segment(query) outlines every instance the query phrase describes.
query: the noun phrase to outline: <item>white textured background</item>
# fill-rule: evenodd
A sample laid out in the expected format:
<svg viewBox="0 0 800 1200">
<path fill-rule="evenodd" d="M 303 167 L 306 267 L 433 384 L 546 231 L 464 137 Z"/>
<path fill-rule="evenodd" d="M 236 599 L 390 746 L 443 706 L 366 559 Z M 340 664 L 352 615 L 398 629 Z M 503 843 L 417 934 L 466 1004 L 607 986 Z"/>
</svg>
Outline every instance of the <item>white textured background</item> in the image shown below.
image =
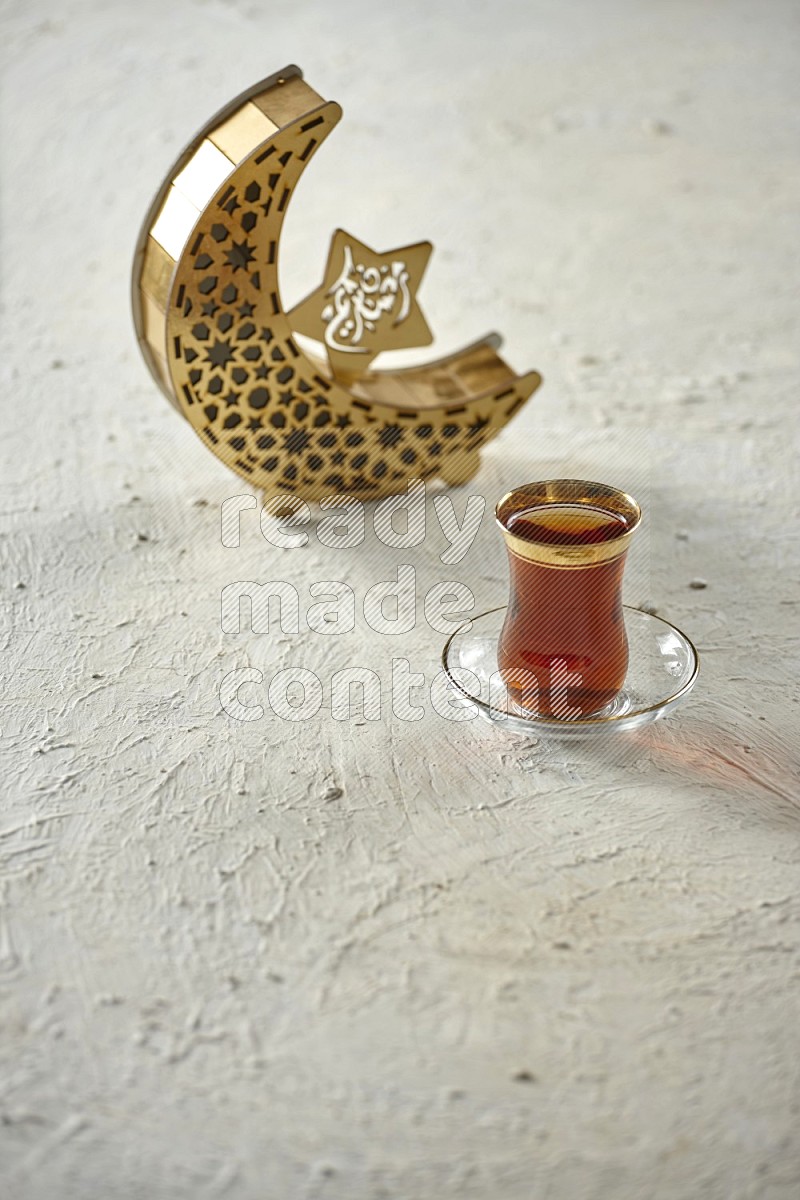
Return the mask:
<svg viewBox="0 0 800 1200">
<path fill-rule="evenodd" d="M 473 1200 L 789 1200 L 800 1188 L 797 687 L 797 450 L 800 10 L 791 0 L 592 0 L 438 3 L 20 0 L 2 5 L 2 619 L 2 818 L 0 822 L 0 1177 L 8 1200 Z M 513 365 L 541 369 L 546 386 L 489 450 L 471 490 L 493 502 L 508 485 L 559 473 L 611 480 L 641 496 L 649 516 L 629 569 L 627 601 L 652 605 L 696 637 L 704 656 L 700 687 L 674 719 L 604 749 L 554 749 L 478 725 L 393 719 L 237 724 L 219 710 L 218 681 L 236 664 L 314 666 L 324 679 L 345 662 L 387 671 L 394 655 L 434 678 L 441 638 L 422 623 L 401 645 L 360 628 L 343 639 L 223 636 L 218 623 L 221 586 L 240 579 L 348 579 L 359 596 L 409 554 L 270 548 L 246 513 L 240 550 L 220 547 L 219 503 L 242 490 L 162 400 L 138 356 L 128 310 L 128 270 L 138 225 L 164 170 L 198 125 L 237 91 L 293 60 L 346 114 L 293 201 L 282 248 L 283 295 L 291 303 L 319 281 L 329 232 L 339 224 L 379 247 L 429 237 L 437 248 L 420 298 L 445 352 L 497 326 Z M 486 519 L 477 544 L 456 571 L 486 608 L 505 595 L 504 551 Z M 415 559 L 421 589 L 455 574 L 437 559 L 445 543 L 434 527 Z"/>
</svg>

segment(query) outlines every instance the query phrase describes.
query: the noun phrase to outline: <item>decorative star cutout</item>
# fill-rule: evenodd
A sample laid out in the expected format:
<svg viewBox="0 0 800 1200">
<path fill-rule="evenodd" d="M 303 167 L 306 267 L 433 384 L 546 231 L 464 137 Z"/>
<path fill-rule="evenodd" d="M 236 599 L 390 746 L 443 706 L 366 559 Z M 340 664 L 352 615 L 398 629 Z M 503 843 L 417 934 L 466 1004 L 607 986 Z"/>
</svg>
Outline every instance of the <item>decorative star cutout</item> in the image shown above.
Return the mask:
<svg viewBox="0 0 800 1200">
<path fill-rule="evenodd" d="M 473 437 L 482 432 L 485 428 L 489 426 L 490 422 L 488 418 L 476 417 L 467 427 L 469 437 Z"/>
<path fill-rule="evenodd" d="M 381 445 L 385 447 L 392 447 L 404 438 L 404 433 L 402 428 L 396 425 L 391 424 L 383 427 L 378 436 L 378 440 Z"/>
<path fill-rule="evenodd" d="M 284 449 L 290 454 L 299 454 L 303 452 L 311 441 L 310 435 L 302 429 L 295 429 L 284 439 Z"/>
<path fill-rule="evenodd" d="M 254 248 L 245 239 L 241 243 L 233 242 L 232 247 L 225 252 L 225 258 L 234 271 L 247 267 L 255 258 Z"/>
<path fill-rule="evenodd" d="M 229 340 L 223 341 L 216 339 L 214 345 L 207 351 L 206 360 L 216 366 L 224 368 L 227 364 L 234 356 L 234 352 L 231 347 Z"/>
<path fill-rule="evenodd" d="M 346 380 L 364 372 L 381 351 L 428 345 L 434 339 L 415 297 L 432 251 L 432 243 L 424 242 L 379 254 L 341 229 L 333 234 L 323 282 L 320 287 L 294 308 L 289 315 L 292 326 L 297 332 L 324 342 L 333 374 Z"/>
</svg>

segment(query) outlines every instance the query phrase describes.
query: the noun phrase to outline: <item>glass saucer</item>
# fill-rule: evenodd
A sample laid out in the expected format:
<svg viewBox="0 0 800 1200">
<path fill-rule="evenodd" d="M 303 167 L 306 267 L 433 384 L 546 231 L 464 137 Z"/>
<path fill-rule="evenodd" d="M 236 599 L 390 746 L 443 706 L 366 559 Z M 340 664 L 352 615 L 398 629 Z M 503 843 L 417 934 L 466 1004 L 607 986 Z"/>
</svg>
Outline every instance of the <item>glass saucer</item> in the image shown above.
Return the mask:
<svg viewBox="0 0 800 1200">
<path fill-rule="evenodd" d="M 678 705 L 686 697 L 696 681 L 699 665 L 698 653 L 686 635 L 664 619 L 624 605 L 624 617 L 629 646 L 629 668 L 622 690 L 612 703 L 599 713 L 576 719 L 532 716 L 513 703 L 502 683 L 497 664 L 497 646 L 507 608 L 503 606 L 483 613 L 460 626 L 445 643 L 442 660 L 449 685 L 470 702 L 479 714 L 502 729 L 529 734 L 577 738 L 639 728 L 658 719 Z"/>
</svg>

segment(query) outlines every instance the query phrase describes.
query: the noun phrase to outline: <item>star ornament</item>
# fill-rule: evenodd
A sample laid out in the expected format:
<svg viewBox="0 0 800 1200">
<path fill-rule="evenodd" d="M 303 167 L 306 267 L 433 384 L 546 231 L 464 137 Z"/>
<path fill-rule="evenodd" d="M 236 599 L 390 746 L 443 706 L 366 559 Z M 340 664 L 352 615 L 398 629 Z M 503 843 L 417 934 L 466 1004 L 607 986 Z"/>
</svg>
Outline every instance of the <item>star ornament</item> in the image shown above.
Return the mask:
<svg viewBox="0 0 800 1200">
<path fill-rule="evenodd" d="M 291 324 L 297 332 L 323 342 L 334 376 L 349 378 L 364 372 L 381 351 L 429 345 L 434 339 L 415 297 L 432 251 L 432 243 L 422 242 L 379 254 L 340 228 L 333 234 L 323 284 L 289 313 Z"/>
</svg>

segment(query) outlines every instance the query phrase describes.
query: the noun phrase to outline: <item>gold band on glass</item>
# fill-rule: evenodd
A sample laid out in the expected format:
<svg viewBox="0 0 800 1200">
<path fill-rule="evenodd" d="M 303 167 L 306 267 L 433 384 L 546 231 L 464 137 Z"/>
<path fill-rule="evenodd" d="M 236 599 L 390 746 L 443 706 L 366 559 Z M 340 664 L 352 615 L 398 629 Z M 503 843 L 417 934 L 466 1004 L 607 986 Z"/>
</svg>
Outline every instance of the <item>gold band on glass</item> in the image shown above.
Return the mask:
<svg viewBox="0 0 800 1200">
<path fill-rule="evenodd" d="M 495 514 L 509 551 L 517 556 L 544 566 L 567 568 L 597 565 L 618 558 L 627 551 L 632 535 L 641 520 L 641 511 L 636 501 L 628 494 L 607 485 L 584 480 L 556 479 L 523 485 L 506 494 L 498 503 Z M 609 542 L 580 545 L 562 545 L 538 542 L 516 536 L 509 528 L 510 523 L 517 514 L 550 504 L 584 505 L 604 510 L 624 518 L 627 532 Z"/>
</svg>

